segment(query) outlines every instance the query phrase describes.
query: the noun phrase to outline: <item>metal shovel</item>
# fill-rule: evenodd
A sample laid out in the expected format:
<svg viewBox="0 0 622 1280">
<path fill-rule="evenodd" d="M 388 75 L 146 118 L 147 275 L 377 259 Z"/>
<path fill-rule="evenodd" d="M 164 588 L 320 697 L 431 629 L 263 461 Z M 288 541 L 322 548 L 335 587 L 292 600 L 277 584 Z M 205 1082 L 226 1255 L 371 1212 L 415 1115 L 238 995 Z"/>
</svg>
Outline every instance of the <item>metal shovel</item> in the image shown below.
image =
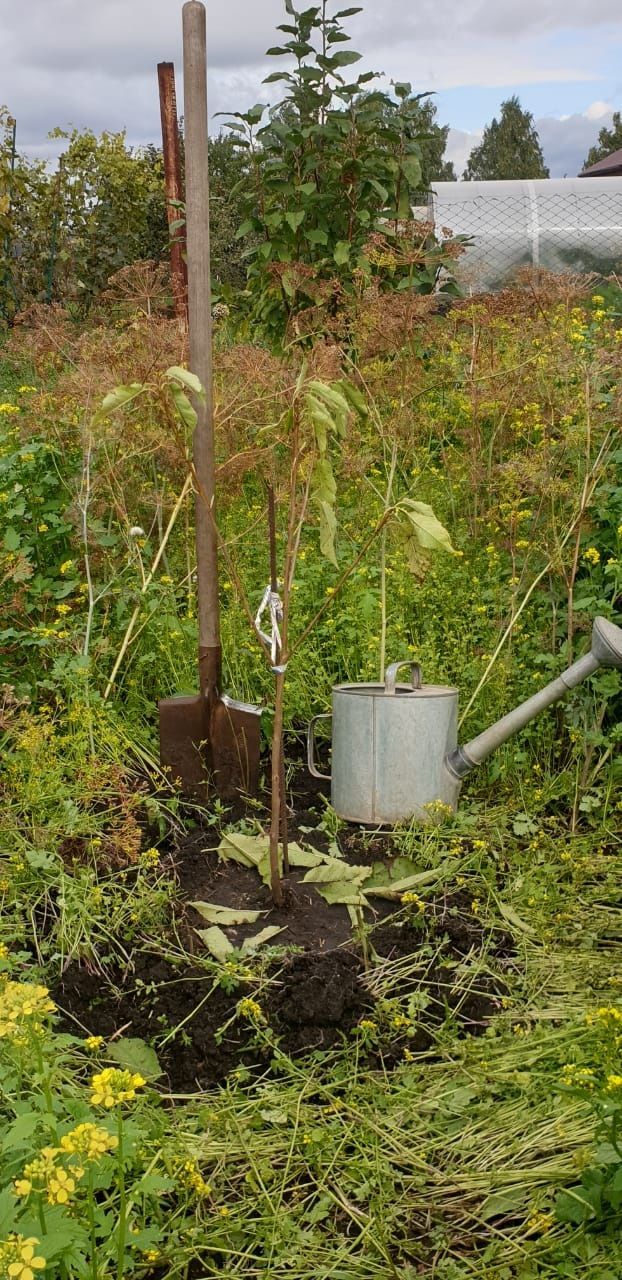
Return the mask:
<svg viewBox="0 0 622 1280">
<path fill-rule="evenodd" d="M 159 702 L 160 762 L 190 795 L 205 798 L 211 784 L 222 798 L 257 791 L 259 778 L 261 709 L 221 695 L 221 652 L 218 583 L 218 537 L 214 514 L 215 454 L 214 450 L 209 204 L 206 32 L 206 10 L 201 0 L 188 0 L 183 7 L 184 107 L 185 134 L 186 222 L 190 367 L 205 388 L 205 400 L 195 399 L 197 422 L 193 440 L 193 458 L 197 493 L 195 504 L 196 530 L 199 696 L 165 698 Z"/>
</svg>

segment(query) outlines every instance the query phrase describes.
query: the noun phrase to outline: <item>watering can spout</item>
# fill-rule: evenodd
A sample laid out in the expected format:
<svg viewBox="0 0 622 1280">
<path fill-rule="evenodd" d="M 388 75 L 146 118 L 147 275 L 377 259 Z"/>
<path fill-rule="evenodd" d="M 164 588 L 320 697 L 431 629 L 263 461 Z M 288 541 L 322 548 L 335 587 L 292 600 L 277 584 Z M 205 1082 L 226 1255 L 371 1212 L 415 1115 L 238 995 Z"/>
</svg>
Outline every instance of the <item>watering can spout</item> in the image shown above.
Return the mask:
<svg viewBox="0 0 622 1280">
<path fill-rule="evenodd" d="M 594 619 L 591 650 L 554 680 L 465 745 L 456 747 L 445 758 L 445 768 L 452 778 L 460 781 L 473 769 L 483 762 L 489 754 L 522 728 L 544 709 L 561 698 L 600 667 L 622 669 L 622 629 L 601 616 Z"/>
</svg>

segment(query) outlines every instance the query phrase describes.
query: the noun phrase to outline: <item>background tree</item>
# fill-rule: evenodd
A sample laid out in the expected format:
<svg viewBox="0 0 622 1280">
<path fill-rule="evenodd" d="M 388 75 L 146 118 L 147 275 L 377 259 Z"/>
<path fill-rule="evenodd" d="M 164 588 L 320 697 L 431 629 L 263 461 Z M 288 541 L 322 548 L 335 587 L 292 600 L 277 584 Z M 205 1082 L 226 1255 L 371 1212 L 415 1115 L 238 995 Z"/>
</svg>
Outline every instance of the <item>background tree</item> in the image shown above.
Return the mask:
<svg viewBox="0 0 622 1280">
<path fill-rule="evenodd" d="M 379 78 L 373 71 L 354 75 L 347 70 L 359 62 L 362 55 L 345 46 L 350 40 L 340 20 L 361 11 L 355 6 L 330 16 L 328 0 L 299 12 L 291 0 L 284 0 L 289 21 L 278 27 L 289 38 L 284 44 L 267 50 L 270 56 L 287 58 L 290 69 L 268 75 L 266 83 L 281 82 L 287 87 L 284 100 L 270 112 L 261 103 L 230 120 L 237 147 L 247 155 L 251 172 L 233 194 L 242 194 L 246 215 L 238 231 L 248 264 L 248 289 L 255 319 L 276 341 L 283 337 L 291 319 L 304 311 L 326 314 L 339 306 L 340 297 L 373 276 L 388 288 L 406 288 L 429 292 L 434 288 L 439 268 L 430 264 L 439 247 L 422 239 L 420 226 L 411 232 L 412 246 L 408 242 L 412 194 L 422 183 L 423 155 L 412 110 L 411 85 L 395 84 L 396 103 L 372 84 Z M 397 253 L 375 242 L 369 250 L 373 235 L 383 240 L 393 237 Z"/>
<path fill-rule="evenodd" d="M 612 127 L 603 126 L 599 131 L 597 144 L 591 147 L 583 165 L 583 170 L 588 168 L 599 161 L 606 158 L 613 152 L 622 147 L 622 117 L 620 112 L 613 112 Z"/>
<path fill-rule="evenodd" d="M 411 190 L 411 203 L 417 203 L 418 196 L 428 191 L 433 181 L 455 181 L 456 177 L 453 162 L 444 157 L 450 127 L 437 124 L 437 106 L 427 94 L 414 95 L 408 83 L 393 85 L 403 95 L 396 98 L 387 96 L 382 111 L 382 127 L 391 131 L 396 127 L 404 133 L 418 149 L 421 168 L 420 177 Z M 382 146 L 382 133 L 379 140 Z"/>
<path fill-rule="evenodd" d="M 481 143 L 471 151 L 463 176 L 465 180 L 489 180 L 549 178 L 549 170 L 545 163 L 539 139 L 531 113 L 523 109 L 517 96 L 513 96 L 501 104 L 500 120 L 493 118 L 491 124 L 485 128 Z"/>
</svg>

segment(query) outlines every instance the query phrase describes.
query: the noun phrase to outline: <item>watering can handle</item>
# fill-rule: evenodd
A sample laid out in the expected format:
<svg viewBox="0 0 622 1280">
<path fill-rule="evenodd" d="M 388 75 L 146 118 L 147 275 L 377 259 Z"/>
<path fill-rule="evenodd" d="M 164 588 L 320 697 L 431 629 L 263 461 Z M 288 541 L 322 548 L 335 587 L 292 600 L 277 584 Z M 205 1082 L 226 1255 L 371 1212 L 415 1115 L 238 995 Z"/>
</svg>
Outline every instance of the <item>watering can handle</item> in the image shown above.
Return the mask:
<svg viewBox="0 0 622 1280">
<path fill-rule="evenodd" d="M 321 720 L 332 719 L 332 713 L 325 713 L 314 716 L 309 723 L 307 735 L 307 761 L 309 771 L 313 777 L 323 780 L 331 781 L 331 775 L 325 775 L 318 770 L 315 763 L 315 726 Z"/>
<path fill-rule="evenodd" d="M 400 669 L 405 666 L 410 666 L 411 670 L 411 684 L 413 690 L 420 690 L 422 686 L 422 674 L 421 667 L 417 663 L 406 660 L 392 664 L 388 667 L 385 673 L 385 694 L 392 696 L 396 693 L 397 674 Z"/>
</svg>

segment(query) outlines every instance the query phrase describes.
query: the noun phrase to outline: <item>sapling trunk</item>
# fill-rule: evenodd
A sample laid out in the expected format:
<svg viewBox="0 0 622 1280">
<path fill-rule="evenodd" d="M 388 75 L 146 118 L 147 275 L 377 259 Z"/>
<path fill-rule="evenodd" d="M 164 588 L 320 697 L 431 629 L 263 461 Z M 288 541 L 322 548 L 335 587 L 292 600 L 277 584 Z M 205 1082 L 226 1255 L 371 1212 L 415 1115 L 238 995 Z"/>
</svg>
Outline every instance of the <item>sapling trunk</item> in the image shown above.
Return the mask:
<svg viewBox="0 0 622 1280">
<path fill-rule="evenodd" d="M 284 691 L 285 678 L 284 673 L 280 672 L 275 675 L 276 688 L 272 742 L 271 775 L 271 810 L 270 849 L 269 854 L 272 896 L 276 905 L 280 907 L 283 903 L 283 888 L 281 876 L 281 863 L 279 845 L 281 806 L 282 802 L 281 791 L 281 774 Z"/>
<path fill-rule="evenodd" d="M 275 672 L 276 688 L 272 746 L 270 854 L 271 884 L 274 900 L 280 906 L 283 898 L 281 878 L 281 861 L 279 857 L 279 835 L 282 843 L 282 870 L 284 875 L 289 873 L 287 818 L 285 783 L 285 766 L 283 744 L 283 728 L 284 672 Z M 273 484 L 268 484 L 268 512 L 271 592 L 276 594 L 278 589 L 275 494 Z M 281 650 L 280 644 L 275 650 L 276 666 L 280 664 Z"/>
</svg>

